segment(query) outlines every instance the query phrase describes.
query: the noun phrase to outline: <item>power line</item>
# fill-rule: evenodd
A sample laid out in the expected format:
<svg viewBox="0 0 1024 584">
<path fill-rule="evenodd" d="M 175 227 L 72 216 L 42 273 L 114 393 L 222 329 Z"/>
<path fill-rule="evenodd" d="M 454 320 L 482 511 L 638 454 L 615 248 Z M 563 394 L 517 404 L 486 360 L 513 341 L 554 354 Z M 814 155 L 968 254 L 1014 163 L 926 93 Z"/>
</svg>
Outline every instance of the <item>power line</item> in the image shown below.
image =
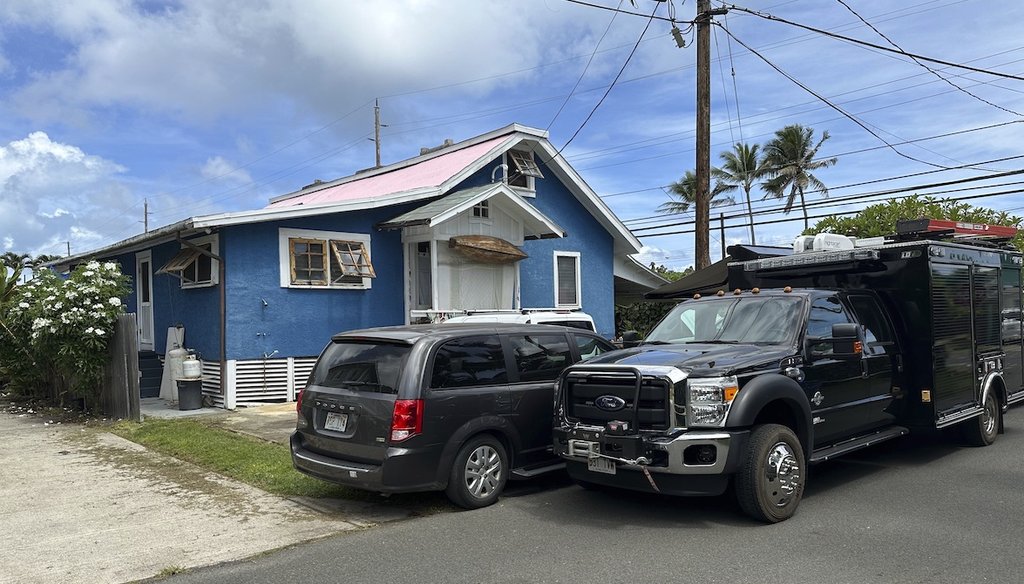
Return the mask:
<svg viewBox="0 0 1024 584">
<path fill-rule="evenodd" d="M 970 66 L 963 64 L 932 58 L 918 54 L 908 52 L 901 49 L 895 49 L 846 36 L 791 21 L 772 15 L 730 4 L 725 6 L 730 10 L 735 10 L 753 15 L 766 20 L 779 22 L 848 42 L 873 48 L 879 50 L 902 55 L 906 57 L 989 75 L 1013 80 L 1024 81 L 1024 77 Z"/>
<path fill-rule="evenodd" d="M 623 14 L 640 17 L 648 17 L 648 15 L 641 13 L 623 10 L 620 8 L 614 8 L 607 6 L 592 3 L 581 0 L 564 0 L 571 3 L 589 7 L 596 8 Z M 650 18 L 669 22 L 692 24 L 692 21 L 678 21 L 670 17 L 658 17 L 651 14 Z M 663 0 L 655 0 L 657 3 Z M 621 8 L 621 1 L 619 5 Z"/>
<path fill-rule="evenodd" d="M 980 177 L 972 177 L 912 186 L 847 196 L 835 199 L 822 199 L 807 204 L 806 206 L 834 206 L 842 202 L 881 196 L 885 196 L 905 192 L 912 190 L 916 191 L 956 185 L 974 182 L 1024 174 L 1024 168 Z M 662 225 L 638 228 L 630 231 L 636 232 L 680 225 L 685 223 L 669 223 Z M 770 209 L 758 209 L 754 214 L 764 214 L 782 212 L 786 208 L 781 206 Z M 728 219 L 748 217 L 746 212 L 729 216 Z M 1006 186 L 1004 185 L 982 185 L 978 188 L 989 188 L 993 186 Z"/>
<path fill-rule="evenodd" d="M 949 167 L 926 161 L 912 156 L 902 152 L 882 137 L 865 123 L 818 93 L 783 70 L 758 52 L 751 48 L 727 29 L 722 27 L 725 32 L 745 48 L 779 73 L 847 118 L 855 123 L 883 143 L 895 153 L 903 158 L 938 168 L 949 168 Z"/>
<path fill-rule="evenodd" d="M 647 23 L 633 47 L 622 66 L 599 100 L 577 129 L 563 146 L 558 150 L 553 158 L 557 158 L 565 148 L 567 148 L 587 124 L 615 86 L 627 66 L 631 60 L 653 21 L 658 7 L 657 2 L 654 8 Z"/>
<path fill-rule="evenodd" d="M 617 10 L 613 14 L 607 26 L 595 45 L 594 49 L 589 58 L 576 82 L 548 124 L 546 129 L 550 129 L 572 97 L 584 78 L 601 44 L 614 23 L 619 11 Z M 619 0 L 618 8 L 621 8 L 623 0 Z"/>
<path fill-rule="evenodd" d="M 974 200 L 983 198 L 1016 194 L 1021 193 L 1020 189 L 1014 189 L 1005 191 L 975 195 L 958 197 L 950 197 L 939 199 L 939 202 Z M 836 216 L 854 215 L 860 213 L 860 209 L 854 211 L 850 211 L 809 216 L 808 219 L 821 219 Z M 689 229 L 662 233 L 642 235 L 647 238 L 675 235 L 691 234 L 694 233 L 695 229 Z M 787 218 L 755 222 L 755 226 L 776 224 L 802 220 L 802 218 Z M 734 225 L 727 225 L 725 229 L 738 229 L 747 227 L 750 223 L 743 223 Z M 893 197 L 893 199 L 904 199 L 917 195 L 915 194 L 898 197 Z"/>
<path fill-rule="evenodd" d="M 969 91 L 940 74 L 922 61 L 912 56 L 909 56 L 913 61 L 941 80 L 962 92 L 975 99 L 988 105 L 1008 113 L 1018 116 L 1023 116 L 1020 113 L 994 103 Z M 905 53 L 906 51 L 894 41 L 869 22 L 843 0 L 836 0 L 863 23 L 870 28 L 894 47 Z"/>
</svg>

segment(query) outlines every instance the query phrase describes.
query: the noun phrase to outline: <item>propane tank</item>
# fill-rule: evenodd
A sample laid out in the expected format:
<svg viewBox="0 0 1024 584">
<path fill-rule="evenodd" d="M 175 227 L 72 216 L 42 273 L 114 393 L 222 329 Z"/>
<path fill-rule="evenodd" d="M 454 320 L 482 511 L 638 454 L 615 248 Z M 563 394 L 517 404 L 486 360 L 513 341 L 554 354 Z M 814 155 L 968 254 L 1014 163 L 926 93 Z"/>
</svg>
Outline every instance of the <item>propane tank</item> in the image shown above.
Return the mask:
<svg viewBox="0 0 1024 584">
<path fill-rule="evenodd" d="M 183 377 L 183 362 L 188 353 L 186 349 L 177 346 L 166 353 L 166 366 L 170 373 L 170 379 L 175 382 Z"/>
<path fill-rule="evenodd" d="M 195 354 L 190 354 L 182 361 L 183 379 L 199 379 L 202 375 L 202 366 L 201 361 L 197 358 Z"/>
</svg>

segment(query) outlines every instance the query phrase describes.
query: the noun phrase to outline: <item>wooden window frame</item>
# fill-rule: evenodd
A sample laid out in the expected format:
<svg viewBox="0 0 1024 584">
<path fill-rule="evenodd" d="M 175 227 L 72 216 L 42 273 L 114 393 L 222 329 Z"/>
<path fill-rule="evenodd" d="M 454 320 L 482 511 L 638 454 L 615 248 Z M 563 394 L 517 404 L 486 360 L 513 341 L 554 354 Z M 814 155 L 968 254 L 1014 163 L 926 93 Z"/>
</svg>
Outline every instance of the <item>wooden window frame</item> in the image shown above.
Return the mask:
<svg viewBox="0 0 1024 584">
<path fill-rule="evenodd" d="M 530 192 L 535 192 L 536 188 L 536 184 L 535 179 L 544 177 L 535 160 L 535 153 L 531 150 L 513 150 L 506 151 L 505 156 L 505 162 L 508 172 L 507 183 L 514 188 L 521 189 Z M 512 181 L 523 180 L 525 184 L 516 184 Z"/>
<path fill-rule="evenodd" d="M 371 261 L 371 237 L 365 234 L 281 228 L 279 231 L 280 287 L 310 289 L 369 289 L 376 274 Z M 309 280 L 297 280 L 295 247 L 295 243 L 318 244 L 323 245 L 323 279 Z M 331 275 L 339 267 L 348 273 L 341 276 Z"/>
</svg>

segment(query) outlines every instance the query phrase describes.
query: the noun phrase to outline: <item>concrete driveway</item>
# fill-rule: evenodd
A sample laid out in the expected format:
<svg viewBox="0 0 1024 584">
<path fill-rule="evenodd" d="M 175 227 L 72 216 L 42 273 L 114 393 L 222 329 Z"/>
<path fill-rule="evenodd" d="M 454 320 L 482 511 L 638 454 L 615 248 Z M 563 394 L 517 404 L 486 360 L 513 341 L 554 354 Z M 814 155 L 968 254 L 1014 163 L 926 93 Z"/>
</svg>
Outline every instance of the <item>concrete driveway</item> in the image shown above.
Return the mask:
<svg viewBox="0 0 1024 584">
<path fill-rule="evenodd" d="M 248 557 L 260 552 L 373 524 L 373 518 L 336 518 L 151 451 L 113 435 L 78 425 L 53 424 L 34 415 L 0 412 L 0 512 L 4 541 L 0 548 L 0 583 L 53 582 L 122 582 L 150 577 L 182 568 L 201 566 Z"/>
</svg>

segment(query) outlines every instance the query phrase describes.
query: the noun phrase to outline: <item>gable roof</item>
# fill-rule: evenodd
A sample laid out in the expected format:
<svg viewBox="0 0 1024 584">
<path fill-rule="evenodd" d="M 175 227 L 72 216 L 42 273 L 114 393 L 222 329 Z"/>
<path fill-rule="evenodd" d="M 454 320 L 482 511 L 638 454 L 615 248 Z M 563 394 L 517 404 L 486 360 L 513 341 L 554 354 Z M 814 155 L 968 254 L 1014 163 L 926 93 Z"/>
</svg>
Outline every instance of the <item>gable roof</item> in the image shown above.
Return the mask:
<svg viewBox="0 0 1024 584">
<path fill-rule="evenodd" d="M 159 239 L 166 240 L 193 235 L 200 230 L 225 226 L 287 219 L 382 207 L 434 198 L 443 195 L 514 147 L 521 149 L 528 148 L 539 154 L 546 165 L 613 238 L 615 254 L 637 254 L 642 247 L 639 241 L 565 160 L 548 140 L 548 132 L 516 124 L 511 125 L 400 162 L 358 173 L 329 182 L 318 183 L 272 199 L 267 207 L 261 209 L 196 216 L 98 249 L 62 259 L 62 265 L 130 249 L 141 249 Z"/>
<path fill-rule="evenodd" d="M 465 189 L 447 195 L 378 225 L 382 229 L 396 229 L 407 226 L 420 225 L 433 226 L 444 222 L 484 201 L 495 199 L 506 201 L 521 212 L 523 216 L 526 239 L 538 239 L 565 236 L 565 231 L 550 219 L 527 202 L 505 183 L 496 183 Z"/>
</svg>

